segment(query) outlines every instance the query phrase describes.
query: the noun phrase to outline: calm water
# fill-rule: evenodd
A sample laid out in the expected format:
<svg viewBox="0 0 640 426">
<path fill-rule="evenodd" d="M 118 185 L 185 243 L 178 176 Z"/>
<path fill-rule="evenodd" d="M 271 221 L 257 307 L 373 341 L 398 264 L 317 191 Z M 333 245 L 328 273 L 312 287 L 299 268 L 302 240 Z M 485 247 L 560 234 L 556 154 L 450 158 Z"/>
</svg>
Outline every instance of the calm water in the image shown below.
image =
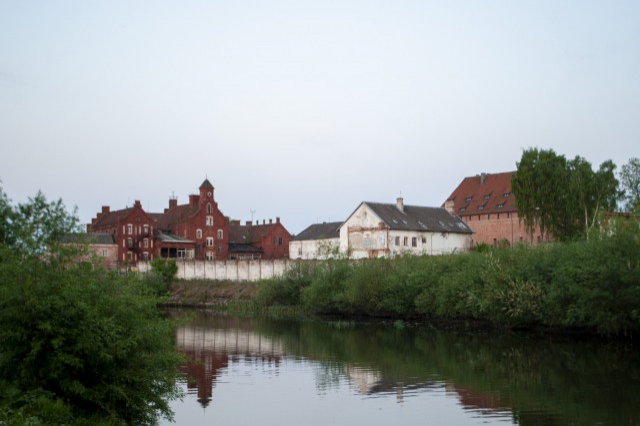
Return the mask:
<svg viewBox="0 0 640 426">
<path fill-rule="evenodd" d="M 191 324 L 177 330 L 177 347 L 188 356 L 189 362 L 183 367 L 185 396 L 183 402 L 174 402 L 175 422 L 180 425 L 332 425 L 510 425 L 640 425 L 640 355 L 637 349 L 592 342 L 561 341 L 524 336 L 457 333 L 379 324 L 323 323 L 234 318 L 212 314 L 197 314 Z"/>
</svg>

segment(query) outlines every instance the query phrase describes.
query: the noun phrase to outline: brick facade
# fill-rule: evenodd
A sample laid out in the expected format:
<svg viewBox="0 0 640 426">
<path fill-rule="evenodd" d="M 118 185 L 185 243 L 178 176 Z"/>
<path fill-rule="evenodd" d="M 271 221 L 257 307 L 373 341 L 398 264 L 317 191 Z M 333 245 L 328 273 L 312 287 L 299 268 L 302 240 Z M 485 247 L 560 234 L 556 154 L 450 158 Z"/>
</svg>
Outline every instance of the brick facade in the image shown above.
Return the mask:
<svg viewBox="0 0 640 426">
<path fill-rule="evenodd" d="M 136 262 L 142 260 L 152 260 L 159 257 L 167 258 L 186 258 L 200 260 L 230 259 L 230 220 L 220 210 L 214 196 L 215 189 L 209 181 L 205 180 L 200 187 L 198 193 L 190 195 L 188 204 L 179 205 L 175 197 L 171 198 L 167 208 L 161 213 L 146 213 L 138 200 L 133 207 L 112 212 L 108 206 L 104 206 L 88 227 L 90 233 L 107 233 L 113 235 L 118 248 L 117 258 L 119 262 Z M 261 238 L 250 238 L 247 243 L 259 254 L 258 258 L 271 259 L 288 257 L 288 247 L 291 236 L 277 218 L 276 224 L 255 227 L 248 235 L 254 234 Z M 274 237 L 276 242 L 275 246 L 268 244 Z"/>
<path fill-rule="evenodd" d="M 524 224 L 520 222 L 518 211 L 516 207 L 515 198 L 511 191 L 511 178 L 515 171 L 495 174 L 483 174 L 465 178 L 442 206 L 461 217 L 474 232 L 473 239 L 473 245 L 484 243 L 489 245 L 506 244 L 513 245 L 519 243 L 538 243 L 544 240 L 538 228 L 533 235 L 527 234 Z"/>
</svg>

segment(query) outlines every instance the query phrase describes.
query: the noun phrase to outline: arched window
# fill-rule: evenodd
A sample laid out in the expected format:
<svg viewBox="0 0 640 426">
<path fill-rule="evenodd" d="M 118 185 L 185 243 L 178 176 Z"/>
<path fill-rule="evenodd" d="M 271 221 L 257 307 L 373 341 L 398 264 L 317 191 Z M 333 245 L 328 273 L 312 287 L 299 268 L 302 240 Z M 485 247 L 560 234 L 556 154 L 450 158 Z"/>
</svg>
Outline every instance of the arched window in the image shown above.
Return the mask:
<svg viewBox="0 0 640 426">
<path fill-rule="evenodd" d="M 207 206 L 207 213 L 210 213 L 208 214 L 212 213 L 212 207 L 211 203 L 208 203 Z"/>
</svg>

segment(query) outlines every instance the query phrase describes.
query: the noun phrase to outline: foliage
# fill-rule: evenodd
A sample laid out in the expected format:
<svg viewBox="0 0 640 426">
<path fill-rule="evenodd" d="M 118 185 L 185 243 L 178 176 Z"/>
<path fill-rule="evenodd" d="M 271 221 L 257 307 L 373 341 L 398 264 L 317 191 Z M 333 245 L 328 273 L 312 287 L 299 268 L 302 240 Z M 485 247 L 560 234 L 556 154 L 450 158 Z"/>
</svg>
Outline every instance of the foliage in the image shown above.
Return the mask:
<svg viewBox="0 0 640 426">
<path fill-rule="evenodd" d="M 5 213 L 1 226 L 6 232 L 0 242 L 0 424 L 152 424 L 162 417 L 170 418 L 169 400 L 179 396 L 177 364 L 180 360 L 173 347 L 173 323 L 161 317 L 157 308 L 159 300 L 153 292 L 149 281 L 158 278 L 151 275 L 141 278 L 136 275 L 123 276 L 73 261 L 61 240 L 62 236 L 77 229 L 78 218 L 67 212 L 61 201 L 49 203 L 42 193 L 15 208 L 10 206 L 5 195 L 0 190 L 0 210 Z"/>
<path fill-rule="evenodd" d="M 533 234 L 538 226 L 543 235 L 549 235 L 559 242 L 574 239 L 580 235 L 588 236 L 597 224 L 601 213 L 614 210 L 619 197 L 618 182 L 615 176 L 615 165 L 609 160 L 602 163 L 597 171 L 593 171 L 591 164 L 580 156 L 568 161 L 564 156 L 556 154 L 553 150 L 541 150 L 535 148 L 524 151 L 515 174 L 512 178 L 512 190 L 516 199 L 516 205 L 527 230 Z"/>
<path fill-rule="evenodd" d="M 289 268 L 282 277 L 262 281 L 258 292 L 255 298 L 255 303 L 261 306 L 272 306 L 276 305 L 293 306 L 301 303 L 302 291 L 312 283 L 315 270 L 313 262 L 300 261 L 295 263 L 293 267 Z"/>
<path fill-rule="evenodd" d="M 0 375 L 5 389 L 14 389 L 20 392 L 41 391 L 53 405 L 62 404 L 76 418 L 87 418 L 98 415 L 115 423 L 144 424 L 153 422 L 160 416 L 171 417 L 168 400 L 179 396 L 175 385 L 177 356 L 173 348 L 171 323 L 161 318 L 156 307 L 158 300 L 149 292 L 147 282 L 133 275 L 119 276 L 105 271 L 82 267 L 56 269 L 36 259 L 18 257 L 5 248 L 0 255 L 0 337 Z M 0 404 L 11 406 L 15 401 L 3 400 Z M 35 410 L 34 415 L 43 415 Z"/>
<path fill-rule="evenodd" d="M 621 167 L 620 178 L 620 182 L 624 193 L 625 207 L 626 211 L 640 213 L 640 159 L 634 157 L 629 160 L 629 162 Z"/>
<path fill-rule="evenodd" d="M 577 328 L 588 332 L 605 335 L 635 336 L 640 329 L 640 225 L 634 220 L 612 220 L 604 233 L 588 240 L 532 246 L 521 245 L 514 248 L 495 247 L 465 254 L 421 257 L 414 256 L 358 261 L 343 259 L 315 263 L 313 271 L 308 271 L 304 285 L 297 287 L 278 279 L 272 280 L 265 286 L 259 285 L 257 298 L 264 304 L 298 304 L 311 313 L 326 314 L 384 316 L 404 319 L 419 316 L 443 319 L 475 319 L 489 321 L 499 326 L 510 327 L 536 326 Z M 274 288 L 287 289 L 295 288 L 300 297 L 273 297 Z"/>
<path fill-rule="evenodd" d="M 170 259 L 154 258 L 150 263 L 152 270 L 159 274 L 163 277 L 164 283 L 168 285 L 176 275 L 178 270 L 177 264 L 174 259 Z"/>
<path fill-rule="evenodd" d="M 10 247 L 15 251 L 25 256 L 48 256 L 52 261 L 54 256 L 59 256 L 64 249 L 61 245 L 63 235 L 81 232 L 78 219 L 74 213 L 70 214 L 61 200 L 49 202 L 42 193 L 38 192 L 35 197 L 29 198 L 28 202 L 20 204 L 13 208 L 8 203 L 4 194 L 0 195 L 4 200 L 0 202 L 0 214 L 4 224 L 0 225 L 3 229 L 0 242 Z"/>
</svg>

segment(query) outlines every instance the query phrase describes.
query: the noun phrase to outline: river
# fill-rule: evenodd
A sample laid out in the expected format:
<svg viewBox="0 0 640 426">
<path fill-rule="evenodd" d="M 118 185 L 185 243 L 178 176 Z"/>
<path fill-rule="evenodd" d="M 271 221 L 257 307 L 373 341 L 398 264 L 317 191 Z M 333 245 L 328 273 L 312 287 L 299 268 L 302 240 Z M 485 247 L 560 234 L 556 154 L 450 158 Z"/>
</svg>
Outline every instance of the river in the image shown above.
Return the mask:
<svg viewBox="0 0 640 426">
<path fill-rule="evenodd" d="M 189 360 L 183 367 L 185 398 L 172 404 L 177 425 L 297 425 L 481 425 L 640 425 L 640 354 L 637 348 L 621 344 L 525 334 L 504 334 L 443 331 L 397 323 L 316 322 L 234 317 L 198 311 L 188 325 L 179 328 L 176 334 L 176 346 Z"/>
</svg>

